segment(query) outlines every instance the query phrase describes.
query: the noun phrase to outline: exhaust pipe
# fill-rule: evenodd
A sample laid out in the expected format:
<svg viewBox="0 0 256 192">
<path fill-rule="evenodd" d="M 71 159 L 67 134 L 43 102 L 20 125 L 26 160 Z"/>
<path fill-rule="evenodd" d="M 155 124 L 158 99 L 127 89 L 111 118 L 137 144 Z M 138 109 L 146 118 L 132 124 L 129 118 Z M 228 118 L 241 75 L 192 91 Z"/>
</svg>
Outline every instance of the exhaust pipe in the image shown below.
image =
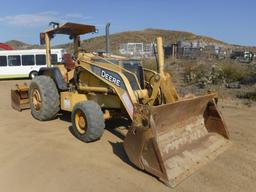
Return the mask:
<svg viewBox="0 0 256 192">
<path fill-rule="evenodd" d="M 108 55 L 110 52 L 110 48 L 109 33 L 110 23 L 107 23 L 105 28 L 106 34 L 105 39 L 106 37 L 106 54 Z"/>
</svg>

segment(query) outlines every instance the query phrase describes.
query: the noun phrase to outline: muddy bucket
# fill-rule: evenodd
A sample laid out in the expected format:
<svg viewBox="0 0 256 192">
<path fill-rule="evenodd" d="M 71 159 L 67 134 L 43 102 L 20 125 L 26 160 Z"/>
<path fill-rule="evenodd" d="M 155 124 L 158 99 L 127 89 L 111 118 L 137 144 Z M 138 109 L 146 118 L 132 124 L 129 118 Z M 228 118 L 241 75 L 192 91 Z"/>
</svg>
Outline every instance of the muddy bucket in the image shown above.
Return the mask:
<svg viewBox="0 0 256 192">
<path fill-rule="evenodd" d="M 24 85 L 16 85 L 16 89 L 12 89 L 11 92 L 11 104 L 12 108 L 16 110 L 21 111 L 25 109 L 29 109 L 30 108 L 28 92 L 28 88 L 27 84 L 22 84 Z"/>
<path fill-rule="evenodd" d="M 214 101 L 214 93 L 208 95 L 179 101 L 174 103 L 151 107 L 149 106 L 137 105 L 135 108 L 133 125 L 126 137 L 124 143 L 124 147 L 130 161 L 140 168 L 156 176 L 169 186 L 173 187 L 211 160 L 215 158 L 230 146 L 229 135 L 222 117 L 218 110 Z"/>
</svg>

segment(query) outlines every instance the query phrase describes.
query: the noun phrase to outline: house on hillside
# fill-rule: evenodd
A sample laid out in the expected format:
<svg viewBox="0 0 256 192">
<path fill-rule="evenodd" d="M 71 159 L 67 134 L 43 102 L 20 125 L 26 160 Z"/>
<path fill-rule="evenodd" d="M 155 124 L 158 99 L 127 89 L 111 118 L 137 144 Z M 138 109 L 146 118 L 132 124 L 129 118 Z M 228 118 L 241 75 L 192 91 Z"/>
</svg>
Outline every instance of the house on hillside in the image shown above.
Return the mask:
<svg viewBox="0 0 256 192">
<path fill-rule="evenodd" d="M 198 41 L 191 41 L 193 42 L 187 41 L 178 41 L 177 46 L 178 46 L 177 50 L 177 54 L 178 58 L 196 58 L 201 56 L 201 53 L 203 48 L 203 44 L 202 44 Z"/>
<path fill-rule="evenodd" d="M 203 41 L 198 41 L 178 41 L 178 47 L 177 56 L 180 58 L 189 58 L 194 59 L 200 57 L 206 57 L 208 58 L 217 57 L 219 58 L 226 57 L 226 53 L 224 48 L 222 45 L 212 44 L 207 43 Z"/>
</svg>

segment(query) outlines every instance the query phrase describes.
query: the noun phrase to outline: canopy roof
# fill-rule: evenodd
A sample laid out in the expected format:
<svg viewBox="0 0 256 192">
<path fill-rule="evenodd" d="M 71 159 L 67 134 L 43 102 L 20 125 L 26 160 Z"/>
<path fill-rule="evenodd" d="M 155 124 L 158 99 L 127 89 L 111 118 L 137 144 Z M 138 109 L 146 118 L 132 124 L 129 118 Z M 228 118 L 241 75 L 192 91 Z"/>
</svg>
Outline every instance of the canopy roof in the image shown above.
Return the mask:
<svg viewBox="0 0 256 192">
<path fill-rule="evenodd" d="M 58 34 L 63 34 L 67 35 L 74 36 L 80 35 L 88 33 L 96 32 L 96 27 L 92 25 L 88 25 L 72 23 L 65 23 L 55 28 L 51 29 L 45 32 L 51 35 Z"/>
</svg>

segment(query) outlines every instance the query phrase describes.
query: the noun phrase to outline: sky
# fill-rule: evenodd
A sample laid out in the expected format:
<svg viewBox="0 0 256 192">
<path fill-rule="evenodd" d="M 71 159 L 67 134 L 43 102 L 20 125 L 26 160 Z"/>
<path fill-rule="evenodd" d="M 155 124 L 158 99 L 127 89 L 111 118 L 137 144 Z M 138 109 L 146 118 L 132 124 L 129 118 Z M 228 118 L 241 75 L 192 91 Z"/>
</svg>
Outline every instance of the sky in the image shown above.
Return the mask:
<svg viewBox="0 0 256 192">
<path fill-rule="evenodd" d="M 12 39 L 19 40 L 32 44 L 39 44 L 39 33 L 46 30 L 50 21 L 54 21 L 62 23 L 68 21 L 95 25 L 99 31 L 98 34 L 87 35 L 81 38 L 89 38 L 98 35 L 104 35 L 104 27 L 107 22 L 111 23 L 110 31 L 113 33 L 131 30 L 142 30 L 146 28 L 152 28 L 176 30 L 191 32 L 200 35 L 205 35 L 233 44 L 237 44 L 251 46 L 256 46 L 256 0 L 67 0 L 4 0 L 0 0 L 1 5 L 0 20 L 0 42 L 5 42 Z M 55 42 L 66 42 L 62 37 Z"/>
</svg>

